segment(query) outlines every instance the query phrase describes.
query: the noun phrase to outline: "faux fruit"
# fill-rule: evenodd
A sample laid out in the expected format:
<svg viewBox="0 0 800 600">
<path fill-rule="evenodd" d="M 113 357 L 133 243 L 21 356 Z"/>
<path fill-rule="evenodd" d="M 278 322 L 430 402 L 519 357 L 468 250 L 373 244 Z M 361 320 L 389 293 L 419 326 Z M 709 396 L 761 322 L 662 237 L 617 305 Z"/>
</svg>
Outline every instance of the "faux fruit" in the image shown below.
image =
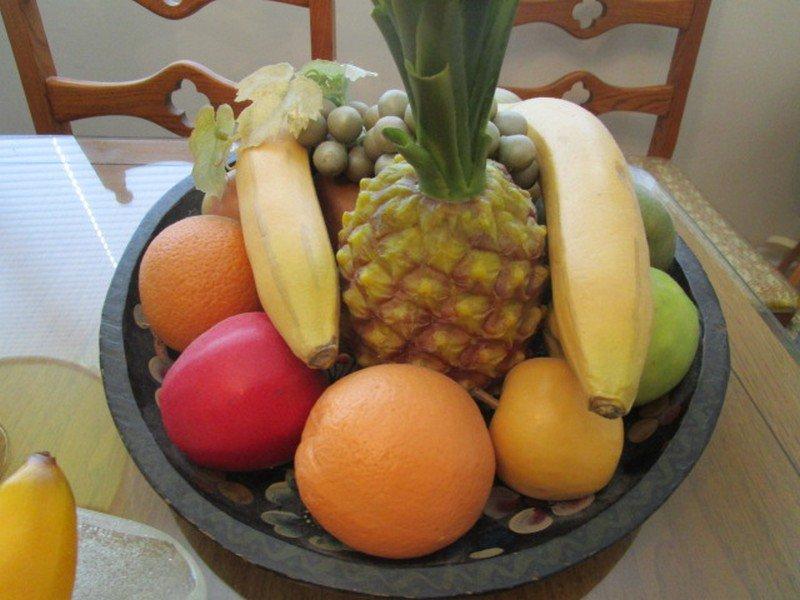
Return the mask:
<svg viewBox="0 0 800 600">
<path fill-rule="evenodd" d="M 70 598 L 75 579 L 77 559 L 77 520 L 75 502 L 68 482 L 53 457 L 46 453 L 38 453 L 30 456 L 22 467 L 0 484 L 0 586 L 0 597 L 11 600 L 66 600 Z"/>
<path fill-rule="evenodd" d="M 254 274 L 259 297 L 266 312 L 293 352 L 307 364 L 315 368 L 328 368 L 338 355 L 339 289 L 335 260 L 315 190 L 306 150 L 294 138 L 283 136 L 264 142 L 259 146 L 239 149 L 237 164 L 237 185 L 240 203 L 240 215 L 246 248 Z"/>
<path fill-rule="evenodd" d="M 240 225 L 232 219 L 213 215 L 203 215 L 185 218 L 167 227 L 154 238 L 144 253 L 139 272 L 139 291 L 142 309 L 155 334 L 172 348 L 181 351 L 202 333 L 226 318 L 236 314 L 260 309 L 253 273 L 246 253 Z"/>
<path fill-rule="evenodd" d="M 366 553 L 387 558 L 414 558 L 443 548 L 468 531 L 479 518 L 490 491 L 496 465 L 491 441 L 479 409 L 466 391 L 446 376 L 421 367 L 391 364 L 366 368 L 345 377 L 328 388 L 312 410 L 295 457 L 295 475 L 302 501 L 320 525 L 348 546 Z"/>
<path fill-rule="evenodd" d="M 268 468 L 291 460 L 309 412 L 325 386 L 324 373 L 307 368 L 291 351 L 264 313 L 252 312 L 231 317 L 204 333 L 183 352 L 166 374 L 159 397 L 159 407 L 166 432 L 172 442 L 192 461 L 201 466 L 229 471 L 241 471 Z"/>
<path fill-rule="evenodd" d="M 669 269 L 674 260 L 677 236 L 672 219 L 666 208 L 666 203 L 670 201 L 666 192 L 656 180 L 648 173 L 638 170 L 632 170 L 631 173 L 642 216 L 649 249 L 650 265 L 654 267 L 665 271 Z"/>
<path fill-rule="evenodd" d="M 548 253 L 552 275 L 554 314 L 565 355 L 589 396 L 591 409 L 607 417 L 620 417 L 629 411 L 636 396 L 650 337 L 652 305 L 647 241 L 641 216 L 624 157 L 611 135 L 599 119 L 578 105 L 562 99 L 538 98 L 511 105 L 527 119 L 528 132 L 535 144 L 542 177 L 548 232 Z"/>
<path fill-rule="evenodd" d="M 360 101 L 351 101 L 332 110 L 326 117 L 322 112 L 315 114 L 297 136 L 298 142 L 309 149 L 316 174 L 336 177 L 344 172 L 349 180 L 357 183 L 363 178 L 379 173 L 382 167 L 397 154 L 397 145 L 382 134 L 384 127 L 400 128 L 410 135 L 417 133 L 413 113 L 406 92 L 399 90 L 387 90 L 380 98 L 377 104 L 370 107 Z M 507 109 L 498 113 L 496 98 L 490 107 L 490 119 L 485 130 L 490 139 L 486 154 L 502 163 L 508 170 L 514 172 L 514 180 L 521 188 L 530 190 L 538 176 L 538 171 L 525 168 L 530 162 L 534 149 L 529 139 L 518 135 L 526 133 L 527 123 L 520 113 Z M 518 97 L 498 87 L 494 93 L 518 103 Z M 347 68 L 330 62 L 331 68 Z M 517 173 L 527 172 L 518 179 Z M 499 152 L 502 140 L 503 152 Z"/>
<path fill-rule="evenodd" d="M 652 285 L 654 310 L 652 334 L 635 404 L 640 406 L 665 394 L 679 383 L 687 373 L 694 359 L 699 342 L 700 332 L 700 323 L 697 309 L 681 287 L 667 274 L 657 268 L 651 268 L 650 273 Z"/>
<path fill-rule="evenodd" d="M 346 148 L 341 143 L 334 141 L 325 141 L 315 148 L 312 157 L 314 166 L 320 174 L 334 177 L 339 175 L 346 169 L 348 157 Z"/>
<path fill-rule="evenodd" d="M 403 120 L 393 116 L 383 117 L 366 138 L 364 147 L 384 120 L 382 136 L 397 147 L 404 158 L 385 167 L 376 178 L 363 181 L 355 210 L 344 216 L 337 259 L 345 284 L 343 296 L 358 338 L 356 353 L 361 366 L 389 362 L 410 362 L 445 372 L 466 386 L 480 386 L 501 375 L 523 358 L 522 346 L 535 331 L 542 315 L 538 299 L 548 275 L 543 262 L 545 228 L 537 224 L 529 195 L 512 182 L 503 170 L 486 159 L 489 140 L 485 132 L 492 107 L 497 79 L 517 3 L 505 0 L 491 3 L 457 4 L 466 15 L 449 21 L 436 4 L 376 1 L 373 15 L 386 38 L 406 85 L 415 123 L 415 138 L 410 136 Z M 416 45 L 426 55 L 403 59 L 415 36 L 434 37 L 444 32 L 467 45 Z M 483 23 L 497 33 L 478 42 L 450 29 L 464 27 L 466 22 Z M 483 69 L 449 71 L 452 65 L 463 65 L 464 56 L 481 56 Z M 471 89 L 472 100 L 465 106 L 459 90 Z M 420 73 L 411 64 L 425 64 Z M 399 21 L 409 26 L 395 29 Z"/>
<path fill-rule="evenodd" d="M 537 358 L 527 360 L 514 367 L 506 377 L 498 406 L 493 416 L 490 429 L 497 459 L 497 473 L 499 478 L 510 487 L 524 495 L 550 501 L 575 499 L 598 491 L 610 481 L 621 455 L 624 438 L 622 419 L 606 419 L 588 410 L 588 396 L 566 361 L 558 358 Z"/>
<path fill-rule="evenodd" d="M 355 67 L 315 59 L 296 72 L 287 62 L 263 67 L 239 82 L 236 101 L 249 103 L 234 121 L 230 105 L 220 105 L 215 118 L 212 107 L 203 107 L 189 142 L 196 162 L 193 173 L 197 187 L 207 193 L 221 189 L 223 171 L 218 166 L 226 159 L 234 143 L 238 141 L 236 179 L 242 230 L 260 302 L 292 351 L 307 364 L 315 368 L 326 368 L 332 365 L 338 353 L 339 301 L 338 274 L 312 178 L 307 149 L 298 142 L 298 137 L 314 138 L 318 132 L 311 131 L 323 115 L 327 116 L 337 106 L 344 103 L 348 81 L 367 73 Z"/>
<path fill-rule="evenodd" d="M 495 92 L 494 97 L 495 101 L 500 104 L 507 103 L 513 103 L 520 102 L 521 98 L 517 94 L 506 89 L 498 87 Z"/>
<path fill-rule="evenodd" d="M 363 128 L 363 120 L 358 110 L 353 107 L 345 105 L 336 108 L 329 114 L 327 120 L 328 130 L 334 138 L 334 139 L 343 144 L 353 144 L 361 133 Z"/>
<path fill-rule="evenodd" d="M 385 91 L 378 100 L 378 109 L 381 117 L 393 115 L 401 118 L 405 117 L 406 112 L 409 102 L 407 94 L 401 90 L 394 89 Z"/>
<path fill-rule="evenodd" d="M 528 137 L 524 135 L 508 135 L 501 137 L 498 150 L 498 158 L 503 164 L 507 165 L 510 171 L 514 172 L 521 171 L 529 167 L 533 162 L 535 158 L 535 149 L 534 145 Z"/>
<path fill-rule="evenodd" d="M 297 142 L 306 147 L 314 147 L 325 141 L 327 134 L 327 122 L 324 116 L 320 113 L 318 116 L 310 120 L 302 131 L 297 135 Z"/>
</svg>

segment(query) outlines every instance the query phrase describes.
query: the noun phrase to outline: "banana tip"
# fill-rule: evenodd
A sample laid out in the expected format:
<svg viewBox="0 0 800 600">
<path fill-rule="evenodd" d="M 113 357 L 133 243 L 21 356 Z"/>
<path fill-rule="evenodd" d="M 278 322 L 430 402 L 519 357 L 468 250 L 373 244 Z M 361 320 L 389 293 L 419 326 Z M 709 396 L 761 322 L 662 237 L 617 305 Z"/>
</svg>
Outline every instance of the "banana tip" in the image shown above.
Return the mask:
<svg viewBox="0 0 800 600">
<path fill-rule="evenodd" d="M 311 368 L 318 369 L 326 369 L 332 367 L 338 355 L 338 343 L 333 342 L 315 350 L 308 362 L 308 364 Z"/>
<path fill-rule="evenodd" d="M 592 397 L 590 400 L 590 408 L 592 412 L 609 419 L 619 418 L 625 416 L 628 412 L 620 405 L 618 400 L 601 397 Z"/>
<path fill-rule="evenodd" d="M 56 464 L 56 459 L 47 451 L 40 451 L 31 455 L 28 460 L 42 462 L 50 464 Z"/>
</svg>

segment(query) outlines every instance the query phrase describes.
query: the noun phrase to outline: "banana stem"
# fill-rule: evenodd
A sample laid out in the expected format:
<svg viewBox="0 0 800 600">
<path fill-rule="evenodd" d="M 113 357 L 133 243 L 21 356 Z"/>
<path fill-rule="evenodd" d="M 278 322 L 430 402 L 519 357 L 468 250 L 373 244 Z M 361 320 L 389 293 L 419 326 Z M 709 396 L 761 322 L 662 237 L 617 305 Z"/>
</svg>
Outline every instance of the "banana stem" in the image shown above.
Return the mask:
<svg viewBox="0 0 800 600">
<path fill-rule="evenodd" d="M 308 365 L 312 368 L 317 369 L 326 369 L 332 367 L 338 356 L 338 342 L 322 346 L 318 348 L 313 352 L 311 357 L 308 361 Z"/>
<path fill-rule="evenodd" d="M 598 397 L 600 396 L 590 398 L 590 409 L 594 412 L 606 418 L 612 419 L 624 417 L 627 412 L 618 399 Z"/>
</svg>

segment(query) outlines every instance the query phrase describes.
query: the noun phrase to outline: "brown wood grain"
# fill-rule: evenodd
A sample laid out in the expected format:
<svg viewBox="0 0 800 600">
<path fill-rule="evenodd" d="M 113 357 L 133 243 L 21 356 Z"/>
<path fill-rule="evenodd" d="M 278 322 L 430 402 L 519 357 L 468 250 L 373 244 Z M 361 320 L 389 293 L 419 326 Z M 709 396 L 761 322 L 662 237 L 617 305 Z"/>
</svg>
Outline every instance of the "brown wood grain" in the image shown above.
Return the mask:
<svg viewBox="0 0 800 600">
<path fill-rule="evenodd" d="M 683 29 L 678 33 L 666 82 L 674 87 L 675 91 L 669 112 L 659 117 L 656 123 L 647 155 L 665 158 L 671 158 L 676 145 L 681 123 L 708 14 L 712 0 L 695 0 L 691 22 L 688 28 Z"/>
<path fill-rule="evenodd" d="M 671 60 L 667 81 L 661 85 L 621 88 L 604 83 L 591 74 L 581 71 L 569 74 L 554 83 L 542 87 L 505 86 L 526 98 L 545 95 L 561 97 L 576 81 L 582 80 L 593 96 L 583 105 L 597 114 L 617 110 L 650 113 L 658 116 L 648 152 L 650 156 L 670 158 L 674 151 L 711 0 L 602 0 L 602 14 L 586 27 L 572 15 L 580 0 L 521 0 L 514 24 L 519 25 L 534 22 L 546 22 L 557 26 L 575 37 L 582 39 L 592 38 L 622 25 L 644 23 L 679 29 Z"/>
<path fill-rule="evenodd" d="M 766 324 L 747 291 L 720 256 L 684 213 L 675 212 L 676 227 L 702 263 L 716 290 L 725 315 L 731 347 L 732 373 L 723 410 L 711 442 L 693 471 L 670 498 L 634 535 L 595 557 L 552 578 L 509 591 L 484 596 L 492 600 L 591 598 L 601 600 L 651 598 L 686 599 L 800 598 L 800 449 L 796 433 L 800 428 L 800 368 Z M 220 547 L 171 511 L 149 486 L 136 468 L 129 462 L 109 512 L 157 527 L 179 539 L 202 563 L 211 599 L 250 598 L 329 600 L 355 596 L 303 586 L 253 566 Z M 99 174 L 118 167 L 121 160 L 140 165 L 184 156 L 186 141 L 118 140 L 81 140 L 81 144 Z"/>
<path fill-rule="evenodd" d="M 151 121 L 178 135 L 188 136 L 191 131 L 186 116 L 174 107 L 169 97 L 184 79 L 192 81 L 200 92 L 206 95 L 212 104 L 233 103 L 235 88 L 234 83 L 193 61 L 179 61 L 169 65 L 154 75 L 139 80 L 113 83 L 71 79 L 57 75 L 40 14 L 35 0 L 0 0 L 0 7 L 34 124 L 36 133 L 71 133 L 70 121 L 97 116 L 120 115 L 136 117 Z M 313 58 L 335 60 L 335 0 L 271 0 L 309 9 L 311 52 Z M 209 4 L 214 0 L 185 0 L 170 3 L 163 0 L 134 0 L 141 6 L 160 16 L 171 19 L 183 19 Z"/>
<path fill-rule="evenodd" d="M 133 0 L 138 4 L 155 14 L 168 19 L 183 19 L 193 14 L 205 6 L 216 0 L 182 0 L 178 2 L 168 2 L 164 0 Z M 304 7 L 308 6 L 310 0 L 272 0 L 272 1 Z"/>
<path fill-rule="evenodd" d="M 335 0 L 308 0 L 311 37 L 311 50 L 312 58 L 317 59 L 335 60 L 336 52 Z"/>
<path fill-rule="evenodd" d="M 199 92 L 207 96 L 214 106 L 224 103 L 232 104 L 237 111 L 244 107 L 235 103 L 236 88 L 233 82 L 217 75 L 212 71 L 192 61 L 179 61 L 169 65 L 153 76 L 139 80 L 115 83 L 82 81 L 56 76 L 48 78 L 46 84 L 54 116 L 59 122 L 67 122 L 96 116 L 119 115 L 138 117 L 153 122 L 178 135 L 187 136 L 191 133 L 191 127 L 185 114 L 177 109 L 171 102 L 170 95 L 180 87 L 182 80 L 191 81 Z"/>
<path fill-rule="evenodd" d="M 578 20 L 572 15 L 576 5 L 580 4 L 580 0 L 521 0 L 515 20 L 516 25 L 534 22 L 546 22 L 557 26 L 577 38 L 586 39 L 597 36 L 619 26 L 636 23 L 644 23 L 684 29 L 688 27 L 691 19 L 694 0 L 601 0 L 605 10 L 589 27 L 583 28 Z"/>
<path fill-rule="evenodd" d="M 215 0 L 182 0 L 179 2 L 167 2 L 164 0 L 133 0 L 138 4 L 155 14 L 168 19 L 181 19 L 190 16 L 205 6 L 213 2 Z"/>
<path fill-rule="evenodd" d="M 669 111 L 674 92 L 673 85 L 658 85 L 628 88 L 610 85 L 588 71 L 577 71 L 568 74 L 554 82 L 543 86 L 527 88 L 511 86 L 507 88 L 524 99 L 536 97 L 561 97 L 577 83 L 581 83 L 590 94 L 589 99 L 581 105 L 595 114 L 601 114 L 614 111 L 629 111 L 661 115 Z"/>
<path fill-rule="evenodd" d="M 55 75 L 56 71 L 38 7 L 35 0 L 0 0 L 0 7 L 5 25 L 35 129 L 37 133 L 72 133 L 68 123 L 60 122 L 53 116 L 48 100 L 45 82 L 47 78 Z"/>
</svg>

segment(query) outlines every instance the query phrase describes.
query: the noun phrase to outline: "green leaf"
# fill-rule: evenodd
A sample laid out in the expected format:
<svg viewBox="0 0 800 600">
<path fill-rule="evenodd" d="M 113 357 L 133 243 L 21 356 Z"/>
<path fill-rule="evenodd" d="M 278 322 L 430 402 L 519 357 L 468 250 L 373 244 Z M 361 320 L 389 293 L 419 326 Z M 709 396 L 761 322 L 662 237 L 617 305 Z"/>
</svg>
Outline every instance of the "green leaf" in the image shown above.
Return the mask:
<svg viewBox="0 0 800 600">
<path fill-rule="evenodd" d="M 306 126 L 308 122 L 318 116 L 322 108 L 322 91 L 318 84 L 302 74 L 296 74 L 288 62 L 264 67 L 245 78 L 239 84 L 236 100 L 240 102 L 249 100 L 251 103 L 239 114 L 237 134 L 242 148 L 259 145 L 270 138 L 287 133 L 296 137 Z"/>
<path fill-rule="evenodd" d="M 195 119 L 195 125 L 189 139 L 189 147 L 194 159 L 194 164 L 192 172 L 196 187 L 210 196 L 221 197 L 225 188 L 225 176 L 228 157 L 234 139 L 235 123 L 233 111 L 229 105 L 224 104 L 219 106 L 215 114 L 214 108 L 209 105 L 203 106 L 198 112 Z"/>
<path fill-rule="evenodd" d="M 311 79 L 319 85 L 325 98 L 339 106 L 346 104 L 349 83 L 365 77 L 376 76 L 376 74 L 350 64 L 344 64 L 326 60 L 318 59 L 309 62 L 300 69 L 299 73 Z"/>
</svg>

